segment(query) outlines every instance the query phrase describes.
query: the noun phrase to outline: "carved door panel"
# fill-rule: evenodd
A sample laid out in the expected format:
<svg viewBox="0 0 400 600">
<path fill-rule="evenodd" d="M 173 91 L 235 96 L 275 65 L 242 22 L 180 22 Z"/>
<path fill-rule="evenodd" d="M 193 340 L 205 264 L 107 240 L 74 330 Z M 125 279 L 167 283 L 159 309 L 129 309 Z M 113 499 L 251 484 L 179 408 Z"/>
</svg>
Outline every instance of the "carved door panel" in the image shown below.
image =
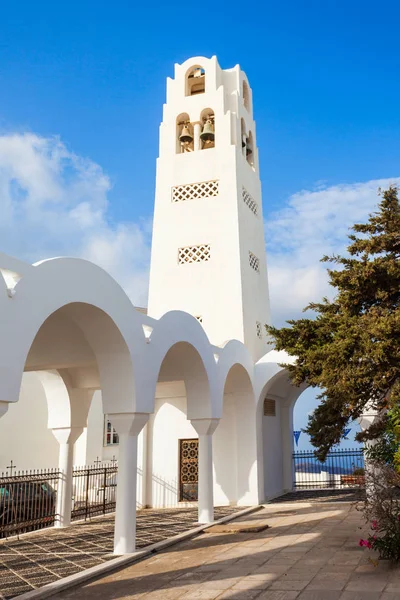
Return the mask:
<svg viewBox="0 0 400 600">
<path fill-rule="evenodd" d="M 185 439 L 183 440 L 179 440 L 179 484 L 179 501 L 198 501 L 198 439 Z"/>
</svg>

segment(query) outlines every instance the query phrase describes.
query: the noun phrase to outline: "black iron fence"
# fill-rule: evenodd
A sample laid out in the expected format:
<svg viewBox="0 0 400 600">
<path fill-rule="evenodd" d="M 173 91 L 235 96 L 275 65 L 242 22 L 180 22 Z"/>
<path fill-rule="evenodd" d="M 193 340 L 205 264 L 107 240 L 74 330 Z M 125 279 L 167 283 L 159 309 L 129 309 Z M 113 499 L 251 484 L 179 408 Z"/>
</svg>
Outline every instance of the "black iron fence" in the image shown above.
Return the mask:
<svg viewBox="0 0 400 600">
<path fill-rule="evenodd" d="M 114 462 L 110 464 L 103 464 L 95 466 L 74 467 L 73 476 L 72 520 L 86 519 L 92 516 L 102 515 L 115 511 L 116 499 L 117 475 L 118 467 Z"/>
<path fill-rule="evenodd" d="M 40 529 L 54 525 L 59 518 L 57 511 L 57 494 L 59 490 L 61 475 L 59 469 L 49 469 L 12 472 L 15 468 L 11 467 L 11 472 L 0 473 L 0 538 L 5 538 L 10 536 Z M 102 463 L 98 465 L 79 467 L 73 468 L 72 507 L 71 520 L 86 519 L 90 517 L 109 513 L 114 511 L 116 506 L 117 466 L 115 461 L 109 464 Z"/>
<path fill-rule="evenodd" d="M 363 449 L 339 449 L 330 451 L 324 462 L 319 461 L 316 457 L 313 451 L 296 451 L 293 456 L 294 489 L 307 489 L 334 488 L 338 489 L 364 487 L 365 485 L 364 454 Z"/>
<path fill-rule="evenodd" d="M 43 470 L 19 471 L 13 475 L 2 473 L 0 477 L 0 538 L 40 529 L 54 525 L 56 518 L 56 499 L 60 473 L 58 469 L 47 469 Z"/>
</svg>

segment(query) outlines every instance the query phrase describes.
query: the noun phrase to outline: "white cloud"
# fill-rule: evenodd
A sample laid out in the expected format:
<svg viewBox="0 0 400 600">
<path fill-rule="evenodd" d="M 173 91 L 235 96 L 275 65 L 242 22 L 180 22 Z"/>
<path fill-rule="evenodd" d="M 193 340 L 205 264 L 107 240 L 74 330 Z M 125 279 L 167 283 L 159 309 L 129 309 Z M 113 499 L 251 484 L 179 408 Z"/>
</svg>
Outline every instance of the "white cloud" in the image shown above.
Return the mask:
<svg viewBox="0 0 400 600">
<path fill-rule="evenodd" d="M 0 135 L 0 250 L 30 262 L 53 256 L 67 255 L 83 257 L 98 264 L 110 272 L 125 289 L 135 304 L 144 305 L 147 300 L 148 274 L 150 254 L 150 227 L 148 222 L 112 223 L 108 211 L 111 182 L 100 166 L 73 153 L 56 137 L 46 138 L 29 133 Z M 355 222 L 364 221 L 378 202 L 377 187 L 386 188 L 391 182 L 400 183 L 400 178 L 395 178 L 327 187 L 318 182 L 314 190 L 304 190 L 290 197 L 284 208 L 267 216 L 266 236 L 273 322 L 280 325 L 287 319 L 299 316 L 303 307 L 310 301 L 333 293 L 327 284 L 326 267 L 318 261 L 325 254 L 344 252 L 349 227 Z"/>
<path fill-rule="evenodd" d="M 287 319 L 298 317 L 309 301 L 318 301 L 325 295 L 331 297 L 333 292 L 328 283 L 326 271 L 327 266 L 319 262 L 323 255 L 339 254 L 345 251 L 349 229 L 355 222 L 364 222 L 368 216 L 376 207 L 379 200 L 377 193 L 379 187 L 385 189 L 392 183 L 400 184 L 400 178 L 373 180 L 367 182 L 326 187 L 319 186 L 313 191 L 304 190 L 291 196 L 283 209 L 269 215 L 266 224 L 266 234 L 272 314 L 273 322 L 280 325 Z"/>
<path fill-rule="evenodd" d="M 147 302 L 149 251 L 149 223 L 112 223 L 109 218 L 107 196 L 111 188 L 110 180 L 100 166 L 69 151 L 58 138 L 45 138 L 29 133 L 0 136 L 0 229 L 1 251 L 31 262 L 53 256 L 66 255 L 83 257 L 100 265 L 112 274 L 121 284 L 136 304 L 142 305 Z"/>
</svg>

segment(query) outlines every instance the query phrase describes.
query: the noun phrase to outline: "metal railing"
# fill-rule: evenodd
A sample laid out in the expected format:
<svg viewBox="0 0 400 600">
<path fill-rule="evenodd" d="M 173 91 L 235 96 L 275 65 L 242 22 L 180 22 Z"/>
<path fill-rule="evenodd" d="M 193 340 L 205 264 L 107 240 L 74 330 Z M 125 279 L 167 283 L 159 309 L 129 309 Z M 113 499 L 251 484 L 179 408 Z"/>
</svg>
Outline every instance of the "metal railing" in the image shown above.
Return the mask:
<svg viewBox="0 0 400 600">
<path fill-rule="evenodd" d="M 102 515 L 115 511 L 116 499 L 117 475 L 118 467 L 115 463 L 79 467 L 75 467 L 73 471 L 73 487 L 72 510 L 71 516 L 72 520 L 86 519 L 92 516 Z"/>
<path fill-rule="evenodd" d="M 325 461 L 322 462 L 317 459 L 313 451 L 298 451 L 293 454 L 294 489 L 308 489 L 331 488 L 339 489 L 365 487 L 364 454 L 363 449 L 339 449 L 330 451 Z"/>
<path fill-rule="evenodd" d="M 19 471 L 15 474 L 1 473 L 0 478 L 0 538 L 40 529 L 54 525 L 57 518 L 56 511 L 56 499 L 60 473 L 58 469 L 45 469 L 43 470 Z"/>
<path fill-rule="evenodd" d="M 14 466 L 10 470 L 0 474 L 0 538 L 4 538 L 14 535 L 37 530 L 54 525 L 60 517 L 56 512 L 57 506 L 57 495 L 62 478 L 59 469 L 49 469 L 13 472 Z M 73 468 L 73 488 L 71 520 L 77 520 L 84 519 L 113 512 L 116 505 L 117 465 L 115 460 L 109 464 L 101 463 L 96 465 Z"/>
</svg>

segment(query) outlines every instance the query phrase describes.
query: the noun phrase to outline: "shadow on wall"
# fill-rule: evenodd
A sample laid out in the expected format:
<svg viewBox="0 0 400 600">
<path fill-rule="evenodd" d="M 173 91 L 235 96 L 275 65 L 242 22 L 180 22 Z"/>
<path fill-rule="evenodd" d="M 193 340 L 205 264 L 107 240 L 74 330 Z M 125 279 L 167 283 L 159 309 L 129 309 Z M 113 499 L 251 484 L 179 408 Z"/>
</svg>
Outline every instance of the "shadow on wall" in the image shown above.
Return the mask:
<svg viewBox="0 0 400 600">
<path fill-rule="evenodd" d="M 177 505 L 178 495 L 178 482 L 177 478 L 173 479 L 172 481 L 168 481 L 159 475 L 153 473 L 152 480 L 153 506 L 166 507 L 172 507 Z"/>
</svg>

